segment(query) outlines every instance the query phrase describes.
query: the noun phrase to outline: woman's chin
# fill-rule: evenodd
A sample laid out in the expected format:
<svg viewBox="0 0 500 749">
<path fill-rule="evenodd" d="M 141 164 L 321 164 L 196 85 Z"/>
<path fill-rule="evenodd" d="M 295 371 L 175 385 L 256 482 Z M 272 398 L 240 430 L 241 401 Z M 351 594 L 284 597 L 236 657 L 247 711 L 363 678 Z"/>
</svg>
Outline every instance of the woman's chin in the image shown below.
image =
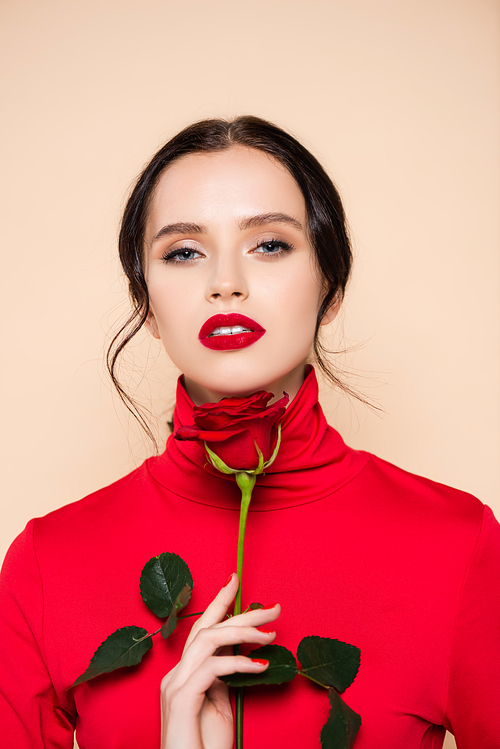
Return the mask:
<svg viewBox="0 0 500 749">
<path fill-rule="evenodd" d="M 197 405 L 211 402 L 215 403 L 226 397 L 243 397 L 262 390 L 273 393 L 274 397 L 270 404 L 281 398 L 285 391 L 292 401 L 303 383 L 305 375 L 305 362 L 301 364 L 290 372 L 284 374 L 276 373 L 276 378 L 260 378 L 246 374 L 225 378 L 215 377 L 200 383 L 184 374 L 184 385 L 192 401 Z"/>
</svg>

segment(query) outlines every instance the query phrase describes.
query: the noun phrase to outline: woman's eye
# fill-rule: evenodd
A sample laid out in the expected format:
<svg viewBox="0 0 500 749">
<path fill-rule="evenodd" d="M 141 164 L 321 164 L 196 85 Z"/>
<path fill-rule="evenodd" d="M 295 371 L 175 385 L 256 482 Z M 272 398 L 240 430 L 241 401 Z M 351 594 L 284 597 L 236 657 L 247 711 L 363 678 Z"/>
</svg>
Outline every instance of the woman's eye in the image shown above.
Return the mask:
<svg viewBox="0 0 500 749">
<path fill-rule="evenodd" d="M 293 248 L 290 244 L 281 240 L 268 240 L 270 241 L 263 242 L 257 245 L 255 251 L 261 254 L 270 255 L 280 255 L 290 251 Z"/>
<path fill-rule="evenodd" d="M 188 262 L 196 259 L 202 256 L 200 252 L 194 249 L 188 248 L 180 248 L 167 253 L 161 258 L 166 262 L 178 262 L 176 263 Z"/>
</svg>

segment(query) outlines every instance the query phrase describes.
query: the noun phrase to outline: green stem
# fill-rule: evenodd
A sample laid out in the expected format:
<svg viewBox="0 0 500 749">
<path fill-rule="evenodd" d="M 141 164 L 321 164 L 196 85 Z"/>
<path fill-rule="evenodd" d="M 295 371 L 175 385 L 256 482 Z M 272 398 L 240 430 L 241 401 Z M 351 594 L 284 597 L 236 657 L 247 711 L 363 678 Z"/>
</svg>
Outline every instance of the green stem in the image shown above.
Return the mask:
<svg viewBox="0 0 500 749">
<path fill-rule="evenodd" d="M 236 749 L 243 749 L 243 688 L 239 686 L 236 690 L 236 716 L 235 720 L 236 724 Z"/>
<path fill-rule="evenodd" d="M 303 669 L 300 669 L 297 671 L 298 675 L 301 675 L 322 687 L 328 690 L 332 687 L 327 686 L 324 684 L 318 681 L 306 673 Z"/>
<path fill-rule="evenodd" d="M 239 580 L 239 585 L 234 606 L 234 615 L 241 614 L 242 581 L 245 530 L 248 512 L 252 491 L 256 481 L 256 476 L 241 472 L 235 474 L 236 481 L 241 491 L 242 495 L 240 510 L 240 516 L 238 540 L 237 563 L 237 572 Z M 242 688 L 236 688 L 236 749 L 243 749 L 243 692 Z M 240 653 L 240 647 L 236 645 L 235 650 L 236 655 Z"/>
<path fill-rule="evenodd" d="M 239 587 L 236 595 L 234 607 L 234 616 L 241 613 L 242 578 L 243 566 L 243 558 L 245 531 L 248 512 L 252 491 L 256 480 L 256 476 L 241 472 L 235 475 L 236 480 L 241 491 L 242 495 L 240 510 L 237 558 L 237 572 L 239 580 Z"/>
</svg>

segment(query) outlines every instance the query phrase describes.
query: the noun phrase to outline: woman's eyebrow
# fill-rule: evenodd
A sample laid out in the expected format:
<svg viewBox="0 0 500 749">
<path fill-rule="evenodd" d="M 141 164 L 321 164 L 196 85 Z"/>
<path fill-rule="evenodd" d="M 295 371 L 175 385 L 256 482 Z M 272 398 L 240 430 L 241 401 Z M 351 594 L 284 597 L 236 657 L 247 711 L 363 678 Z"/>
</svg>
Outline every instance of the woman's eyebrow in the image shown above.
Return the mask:
<svg viewBox="0 0 500 749">
<path fill-rule="evenodd" d="M 304 230 L 302 224 L 296 219 L 286 214 L 275 212 L 273 213 L 267 213 L 254 216 L 244 219 L 239 222 L 239 228 L 243 230 L 251 228 L 255 228 L 270 223 L 284 223 L 292 226 L 300 230 Z"/>
<path fill-rule="evenodd" d="M 152 238 L 151 243 L 153 243 L 161 237 L 173 234 L 197 234 L 206 233 L 207 229 L 205 226 L 192 223 L 180 222 L 175 223 L 163 226 L 156 235 Z"/>
<path fill-rule="evenodd" d="M 272 212 L 253 216 L 243 219 L 237 224 L 241 230 L 259 227 L 271 223 L 284 223 L 290 225 L 299 230 L 303 230 L 302 224 L 296 219 L 286 214 L 277 212 Z M 198 234 L 209 233 L 206 226 L 193 223 L 180 222 L 175 223 L 163 226 L 153 238 L 151 244 L 162 237 L 173 234 Z"/>
</svg>

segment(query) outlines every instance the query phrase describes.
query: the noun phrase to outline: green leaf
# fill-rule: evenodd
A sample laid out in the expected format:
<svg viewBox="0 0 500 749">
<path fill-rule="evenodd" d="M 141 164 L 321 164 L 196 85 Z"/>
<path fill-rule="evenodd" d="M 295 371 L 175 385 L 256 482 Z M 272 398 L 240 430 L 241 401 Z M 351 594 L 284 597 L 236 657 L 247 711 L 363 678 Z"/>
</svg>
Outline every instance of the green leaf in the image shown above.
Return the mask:
<svg viewBox="0 0 500 749">
<path fill-rule="evenodd" d="M 175 606 L 168 617 L 163 624 L 160 631 L 163 638 L 166 639 L 170 636 L 175 629 L 177 625 L 178 618 Z"/>
<path fill-rule="evenodd" d="M 237 673 L 219 677 L 228 685 L 234 687 L 252 686 L 263 684 L 278 684 L 291 681 L 297 675 L 297 667 L 295 659 L 292 653 L 286 647 L 275 645 L 268 645 L 250 652 L 247 657 L 252 658 L 257 658 L 269 660 L 269 665 L 265 672 L 257 673 Z"/>
<path fill-rule="evenodd" d="M 71 686 L 75 686 L 105 673 L 109 673 L 119 668 L 137 665 L 145 654 L 153 645 L 152 638 L 145 629 L 134 626 L 128 626 L 119 629 L 112 633 L 99 647 L 92 658 L 87 669 Z"/>
<path fill-rule="evenodd" d="M 326 687 L 333 687 L 339 692 L 343 692 L 353 681 L 359 669 L 360 657 L 360 650 L 356 647 L 334 639 L 311 636 L 303 638 L 298 647 L 297 657 L 302 666 L 302 674 Z"/>
<path fill-rule="evenodd" d="M 321 746 L 325 749 L 352 749 L 355 739 L 361 725 L 361 717 L 345 703 L 335 689 L 329 688 L 328 693 L 331 707 L 329 717 L 321 732 L 320 737 Z"/>
<path fill-rule="evenodd" d="M 158 617 L 163 618 L 169 616 L 180 593 L 186 585 L 193 589 L 193 580 L 188 566 L 177 554 L 169 553 L 164 553 L 149 560 L 142 570 L 140 582 L 140 593 L 144 602 Z"/>
<path fill-rule="evenodd" d="M 172 610 L 167 619 L 162 626 L 161 630 L 161 634 L 164 639 L 167 639 L 177 626 L 177 615 L 180 610 L 185 607 L 190 600 L 192 589 L 188 584 L 186 584 L 175 600 Z"/>
</svg>

